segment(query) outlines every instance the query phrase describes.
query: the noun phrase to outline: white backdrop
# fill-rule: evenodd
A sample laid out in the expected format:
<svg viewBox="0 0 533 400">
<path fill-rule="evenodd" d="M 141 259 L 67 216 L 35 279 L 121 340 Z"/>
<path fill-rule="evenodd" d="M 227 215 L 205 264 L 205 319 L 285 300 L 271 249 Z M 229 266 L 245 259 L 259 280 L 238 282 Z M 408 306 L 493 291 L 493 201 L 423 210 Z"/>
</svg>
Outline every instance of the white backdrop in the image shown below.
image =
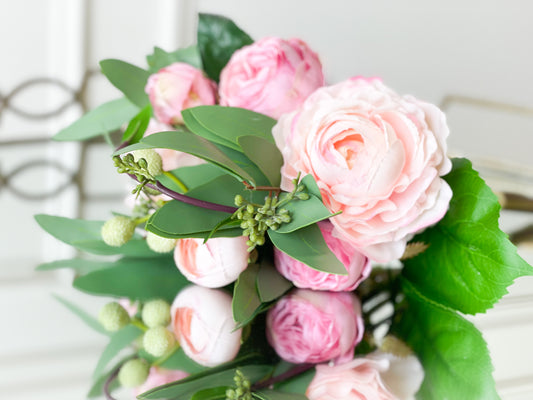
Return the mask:
<svg viewBox="0 0 533 400">
<path fill-rule="evenodd" d="M 193 43 L 196 11 L 227 14 L 256 39 L 263 36 L 302 37 L 321 55 L 328 81 L 332 83 L 356 75 L 379 76 L 392 88 L 440 104 L 448 97 L 447 110 L 452 133 L 450 140 L 452 153 L 472 157 L 497 189 L 513 188 L 533 195 L 532 172 L 533 116 L 526 108 L 533 109 L 533 54 L 531 50 L 533 3 L 526 1 L 449 0 L 438 5 L 424 0 L 395 1 L 377 0 L 370 2 L 342 0 L 317 1 L 293 0 L 246 1 L 242 0 L 17 0 L 0 0 L 0 42 L 4 60 L 0 65 L 0 95 L 6 97 L 23 82 L 35 77 L 54 77 L 77 89 L 87 69 L 96 69 L 98 60 L 117 57 L 141 66 L 154 44 L 167 50 Z M 123 182 L 112 171 L 106 147 L 95 147 L 85 156 L 93 169 L 84 173 L 84 183 L 93 191 L 92 201 L 80 205 L 77 190 L 67 189 L 59 195 L 40 201 L 21 201 L 12 188 L 42 191 L 65 179 L 63 172 L 33 168 L 0 185 L 0 202 L 5 218 L 0 233 L 0 361 L 0 398 L 29 399 L 84 399 L 90 375 L 105 341 L 86 327 L 50 297 L 50 292 L 58 293 L 95 312 L 102 301 L 69 290 L 68 275 L 33 272 L 34 267 L 42 261 L 68 255 L 68 249 L 57 246 L 38 229 L 31 216 L 40 212 L 105 219 L 109 209 L 124 207 L 110 197 L 120 195 Z M 13 142 L 33 138 L 46 138 L 80 114 L 80 104 L 70 106 L 51 118 L 29 120 L 15 113 L 16 107 L 36 113 L 55 109 L 69 99 L 69 93 L 52 85 L 35 85 L 11 97 L 9 107 L 2 103 L 0 114 L 0 176 L 7 176 L 29 158 L 55 159 L 68 170 L 75 170 L 82 156 L 77 144 L 34 144 Z M 497 383 L 502 398 L 510 400 L 533 398 L 533 370 L 529 362 L 533 357 L 533 280 L 524 278 L 497 307 L 474 321 L 482 328 L 493 355 Z M 115 96 L 115 91 L 97 75 L 89 80 L 85 99 L 90 107 Z M 451 94 L 518 105 L 507 111 L 490 106 L 462 102 Z M 502 222 L 509 231 L 532 220 L 530 216 L 518 213 L 506 213 Z M 486 158 L 496 159 L 514 172 L 502 179 L 487 168 Z M 533 251 L 525 245 L 519 249 L 532 262 Z"/>
</svg>

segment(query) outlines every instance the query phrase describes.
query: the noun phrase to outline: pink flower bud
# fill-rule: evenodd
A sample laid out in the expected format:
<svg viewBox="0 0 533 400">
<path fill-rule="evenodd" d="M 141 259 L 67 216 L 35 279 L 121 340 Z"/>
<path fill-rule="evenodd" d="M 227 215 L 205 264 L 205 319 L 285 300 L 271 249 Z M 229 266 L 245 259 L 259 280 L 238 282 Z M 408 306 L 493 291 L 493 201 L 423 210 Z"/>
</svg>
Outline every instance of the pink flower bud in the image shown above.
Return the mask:
<svg viewBox="0 0 533 400">
<path fill-rule="evenodd" d="M 176 338 L 187 356 L 199 364 L 211 367 L 230 361 L 237 355 L 240 347 L 241 329 L 234 330 L 236 326 L 232 314 L 232 299 L 230 295 L 223 291 L 193 285 L 183 289 L 178 295 L 171 306 L 172 325 Z"/>
<path fill-rule="evenodd" d="M 205 77 L 202 71 L 186 63 L 175 63 L 163 68 L 149 77 L 145 90 L 148 95 L 154 111 L 156 118 L 160 121 L 167 124 L 175 124 L 183 122 L 181 111 L 188 108 L 203 105 L 213 105 L 216 101 L 216 84 L 212 81 Z"/>
<path fill-rule="evenodd" d="M 360 302 L 352 293 L 344 292 L 321 292 L 303 289 L 297 289 L 281 299 L 267 314 L 267 337 L 269 342 L 281 358 L 292 363 L 317 363 L 333 360 L 337 362 L 345 362 L 352 359 L 355 346 L 361 340 L 364 328 L 362 319 Z"/>
<path fill-rule="evenodd" d="M 324 78 L 321 64 L 317 55 L 302 41 L 298 39 L 285 40 L 271 37 L 260 40 L 235 52 L 226 66 L 221 72 L 219 93 L 221 105 L 245 108 L 254 111 L 265 114 L 277 119 L 281 114 L 293 111 L 315 90 L 324 85 Z"/>
<path fill-rule="evenodd" d="M 174 252 L 174 259 L 178 268 L 185 277 L 190 281 L 201 286 L 213 288 L 218 287 L 222 287 L 236 280 L 241 272 L 247 267 L 249 254 L 247 251 L 246 237 L 237 237 L 233 238 L 214 238 L 210 239 L 204 244 L 202 239 L 189 238 L 178 240 Z"/>
<path fill-rule="evenodd" d="M 156 367 L 151 367 L 146 381 L 142 385 L 137 387 L 134 391 L 134 395 L 136 396 L 149 390 L 159 386 L 179 380 L 183 379 L 189 375 L 187 372 L 179 370 L 167 370 L 162 368 Z"/>
<path fill-rule="evenodd" d="M 371 273 L 371 264 L 369 259 L 348 242 L 336 237 L 332 236 L 333 225 L 328 221 L 318 223 L 324 237 L 325 241 L 329 248 L 344 265 L 349 275 L 342 275 L 330 274 L 315 270 L 301 262 L 294 259 L 276 248 L 274 249 L 275 263 L 278 272 L 286 278 L 292 281 L 296 287 L 317 290 L 342 291 L 352 291 Z"/>
</svg>

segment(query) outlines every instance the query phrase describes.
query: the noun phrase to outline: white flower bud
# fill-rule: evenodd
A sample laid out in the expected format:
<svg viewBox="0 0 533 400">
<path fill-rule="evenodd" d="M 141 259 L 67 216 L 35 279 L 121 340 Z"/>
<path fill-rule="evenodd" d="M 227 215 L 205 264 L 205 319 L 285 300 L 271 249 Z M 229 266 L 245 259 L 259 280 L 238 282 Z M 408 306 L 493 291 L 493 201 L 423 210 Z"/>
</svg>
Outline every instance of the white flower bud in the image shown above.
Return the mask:
<svg viewBox="0 0 533 400">
<path fill-rule="evenodd" d="M 112 332 L 118 331 L 125 326 L 130 323 L 130 317 L 128 313 L 119 303 L 115 302 L 111 302 L 103 306 L 100 310 L 98 318 L 105 330 Z"/>
<path fill-rule="evenodd" d="M 170 252 L 175 248 L 176 244 L 176 239 L 169 238 L 165 238 L 157 235 L 152 232 L 148 231 L 146 237 L 146 242 L 150 249 L 158 253 L 166 253 Z"/>
<path fill-rule="evenodd" d="M 167 326 L 170 321 L 170 305 L 166 301 L 159 299 L 155 299 L 157 300 L 152 300 L 144 304 L 142 311 L 142 319 L 145 324 L 150 328 L 158 326 Z"/>
<path fill-rule="evenodd" d="M 242 328 L 235 330 L 236 326 L 232 315 L 231 296 L 223 291 L 192 285 L 182 290 L 175 299 L 171 307 L 172 325 L 175 336 L 183 349 L 186 355 L 199 364 L 210 367 L 230 361 L 237 355 L 240 345 Z"/>
<path fill-rule="evenodd" d="M 143 149 L 139 150 L 132 151 L 135 161 L 137 161 L 142 158 L 146 160 L 148 167 L 148 171 L 151 175 L 155 177 L 163 172 L 162 167 L 162 160 L 159 154 L 155 150 L 151 149 Z"/>
<path fill-rule="evenodd" d="M 201 286 L 213 288 L 222 287 L 236 280 L 241 272 L 247 267 L 249 254 L 247 251 L 246 237 L 242 236 L 233 238 L 211 238 L 204 244 L 202 239 L 189 238 L 185 239 L 178 239 L 174 253 L 174 259 L 177 266 L 181 273 L 190 281 Z"/>
<path fill-rule="evenodd" d="M 123 245 L 129 241 L 132 237 L 134 233 L 136 225 L 134 221 L 131 218 L 123 216 L 115 216 L 103 224 L 101 231 L 102 238 L 104 242 L 110 246 L 119 247 Z"/>
<path fill-rule="evenodd" d="M 151 328 L 144 333 L 143 340 L 143 346 L 146 351 L 150 354 L 156 357 L 160 357 L 167 353 L 175 344 L 175 339 L 172 333 L 162 326 L 155 326 L 157 327 Z"/>
</svg>

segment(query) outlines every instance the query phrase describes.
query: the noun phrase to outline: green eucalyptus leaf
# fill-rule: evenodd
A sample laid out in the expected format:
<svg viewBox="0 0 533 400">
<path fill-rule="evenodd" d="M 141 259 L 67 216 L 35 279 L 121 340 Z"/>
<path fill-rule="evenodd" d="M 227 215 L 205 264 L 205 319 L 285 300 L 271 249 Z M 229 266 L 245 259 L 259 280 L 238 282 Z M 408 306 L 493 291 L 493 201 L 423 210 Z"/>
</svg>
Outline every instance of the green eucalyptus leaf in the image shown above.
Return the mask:
<svg viewBox="0 0 533 400">
<path fill-rule="evenodd" d="M 198 49 L 196 45 L 193 45 L 186 48 L 179 49 L 173 52 L 168 52 L 158 47 L 154 47 L 154 50 L 152 54 L 147 56 L 147 62 L 150 68 L 150 73 L 157 73 L 160 69 L 177 62 L 186 63 L 198 69 L 202 68 L 200 56 Z"/>
<path fill-rule="evenodd" d="M 250 264 L 239 276 L 234 286 L 232 303 L 233 319 L 240 326 L 244 321 L 249 321 L 257 309 L 262 305 L 256 287 L 256 281 L 259 270 L 259 266 L 256 264 Z"/>
<path fill-rule="evenodd" d="M 187 372 L 190 374 L 195 374 L 204 371 L 209 368 L 198 364 L 191 359 L 184 353 L 183 348 L 180 348 L 176 351 L 167 359 L 159 365 L 163 368 L 177 370 L 182 370 Z M 150 357 L 154 357 L 149 355 L 148 355 Z"/>
<path fill-rule="evenodd" d="M 150 73 L 147 71 L 138 67 L 123 61 L 114 59 L 108 59 L 100 62 L 100 65 L 102 72 L 114 86 L 118 89 L 134 104 L 143 109 L 149 102 L 148 97 L 144 90 Z"/>
<path fill-rule="evenodd" d="M 267 186 L 271 184 L 266 177 L 261 171 L 256 164 L 245 155 L 243 154 L 241 150 L 238 151 L 222 145 L 217 145 L 217 148 L 223 152 L 227 156 L 236 164 L 245 171 L 251 176 L 252 176 L 256 184 L 256 185 Z"/>
<path fill-rule="evenodd" d="M 276 247 L 293 258 L 319 271 L 341 275 L 347 275 L 346 269 L 343 265 L 331 251 L 327 245 L 319 228 L 316 224 L 313 224 L 293 232 L 285 233 L 279 233 L 270 229 L 267 231 L 271 240 Z"/>
<path fill-rule="evenodd" d="M 39 214 L 34 217 L 41 228 L 59 240 L 76 248 L 93 254 L 106 255 L 116 255 L 118 254 L 135 257 L 153 257 L 158 255 L 147 246 L 146 242 L 140 235 L 136 234 L 129 242 L 122 246 L 118 247 L 113 247 L 106 244 L 101 237 L 101 229 L 105 221 L 90 221 L 43 214 Z"/>
<path fill-rule="evenodd" d="M 287 223 L 282 224 L 277 231 L 277 233 L 289 233 L 329 218 L 335 215 L 330 212 L 318 198 L 311 194 L 308 200 L 294 200 L 286 204 L 283 208 L 287 209 L 291 217 L 291 221 Z"/>
<path fill-rule="evenodd" d="M 308 400 L 307 396 L 303 394 L 299 393 L 292 393 L 284 392 L 276 390 L 268 389 L 265 389 L 254 392 L 253 395 L 254 397 L 261 400 Z"/>
<path fill-rule="evenodd" d="M 168 256 L 149 259 L 132 259 L 124 258 L 115 262 L 115 266 L 109 268 L 98 270 L 77 278 L 73 281 L 73 286 L 81 291 L 96 295 L 101 295 L 117 297 L 126 297 L 133 300 L 146 301 L 155 298 L 163 298 L 171 303 L 179 290 L 189 283 L 178 270 L 172 257 Z"/>
<path fill-rule="evenodd" d="M 407 307 L 392 327 L 393 331 L 413 349 L 424 367 L 425 377 L 417 398 L 425 400 L 458 399 L 481 400 L 494 400 L 499 398 L 495 390 L 495 385 L 492 375 L 492 368 L 490 356 L 481 334 L 474 325 L 453 311 L 439 305 L 423 295 L 408 281 L 404 279 L 402 285 L 407 301 Z"/>
<path fill-rule="evenodd" d="M 60 141 L 82 141 L 117 130 L 126 122 L 135 116 L 138 112 L 138 108 L 125 98 L 119 98 L 105 103 L 90 111 L 67 127 L 58 132 L 53 138 L 53 140 Z"/>
<path fill-rule="evenodd" d="M 73 303 L 57 295 L 53 295 L 53 297 L 67 308 L 76 315 L 87 325 L 91 328 L 99 333 L 110 336 L 110 333 L 105 330 L 102 326 L 97 319 L 92 316 Z"/>
<path fill-rule="evenodd" d="M 236 368 L 225 369 L 221 370 L 216 368 L 212 368 L 204 372 L 190 376 L 182 380 L 152 389 L 138 396 L 139 399 L 161 399 L 178 400 L 189 399 L 196 393 L 201 390 L 225 386 L 233 386 Z M 238 368 L 251 382 L 255 382 L 263 378 L 271 372 L 272 367 L 268 365 L 245 365 Z"/>
<path fill-rule="evenodd" d="M 127 141 L 132 144 L 139 142 L 142 138 L 149 124 L 152 113 L 152 106 L 149 104 L 140 111 L 129 123 L 124 133 L 122 139 L 122 143 Z"/>
<path fill-rule="evenodd" d="M 272 263 L 262 262 L 258 271 L 256 281 L 257 291 L 260 301 L 264 303 L 266 302 L 270 302 L 278 298 L 286 292 L 293 286 L 290 281 L 286 279 L 279 273 L 277 271 Z"/>
<path fill-rule="evenodd" d="M 425 296 L 447 307 L 469 314 L 483 312 L 492 307 L 507 291 L 507 287 L 518 277 L 525 275 L 532 275 L 533 269 L 518 255 L 515 247 L 498 227 L 498 221 L 500 207 L 496 197 L 490 189 L 472 168 L 470 162 L 465 159 L 454 159 L 453 170 L 445 178 L 451 187 L 454 194 L 447 214 L 438 224 L 412 239 L 429 244 L 429 248 L 414 258 L 406 260 L 403 275 Z"/>
<path fill-rule="evenodd" d="M 238 142 L 245 155 L 257 165 L 262 172 L 268 179 L 271 186 L 279 187 L 281 180 L 281 175 L 280 171 L 283 164 L 283 158 L 279 150 L 276 145 L 260 137 L 256 136 L 246 135 L 238 138 Z"/>
<path fill-rule="evenodd" d="M 47 263 L 40 264 L 35 270 L 41 271 L 45 271 L 61 269 L 69 268 L 75 271 L 79 274 L 83 274 L 97 270 L 107 268 L 113 266 L 113 262 L 97 260 L 91 260 L 76 258 L 71 259 L 58 260 Z"/>
<path fill-rule="evenodd" d="M 210 78 L 218 82 L 220 73 L 235 51 L 246 45 L 252 44 L 253 40 L 232 21 L 229 19 L 221 16 L 208 14 L 199 14 L 197 41 L 205 71 Z"/>
<path fill-rule="evenodd" d="M 290 393 L 294 393 L 298 394 L 305 393 L 310 383 L 314 377 L 316 372 L 314 368 L 305 372 L 294 377 L 276 384 L 275 388 L 284 392 Z"/>
<path fill-rule="evenodd" d="M 93 372 L 93 379 L 95 379 L 102 374 L 105 368 L 121 351 L 132 343 L 137 338 L 142 335 L 143 331 L 137 327 L 132 325 L 128 325 L 112 334 L 110 341 L 101 355 Z"/>
<path fill-rule="evenodd" d="M 308 194 L 312 195 L 316 197 L 321 201 L 323 200 L 321 194 L 320 190 L 314 178 L 311 174 L 307 175 L 301 179 L 300 183 L 304 185 L 306 187 Z"/>
<path fill-rule="evenodd" d="M 226 392 L 229 386 L 222 386 L 213 388 L 205 389 L 196 392 L 191 398 L 191 400 L 226 400 Z"/>
<path fill-rule="evenodd" d="M 224 175 L 225 172 L 211 164 L 205 164 L 191 166 L 181 167 L 177 169 L 170 171 L 175 176 L 190 190 L 207 183 L 220 176 Z M 157 178 L 162 184 L 171 189 L 176 191 L 181 192 L 180 188 L 170 179 L 164 175 L 159 175 Z"/>
<path fill-rule="evenodd" d="M 87 398 L 94 398 L 99 397 L 103 395 L 103 387 L 105 383 L 112 373 L 118 368 L 126 361 L 132 357 L 128 356 L 121 359 L 113 365 L 113 367 L 108 369 L 105 373 L 101 374 L 97 379 L 93 380 L 93 383 L 87 395 Z M 109 388 L 111 392 L 115 390 L 120 387 L 118 380 L 119 379 L 115 379 L 110 383 Z"/>
</svg>

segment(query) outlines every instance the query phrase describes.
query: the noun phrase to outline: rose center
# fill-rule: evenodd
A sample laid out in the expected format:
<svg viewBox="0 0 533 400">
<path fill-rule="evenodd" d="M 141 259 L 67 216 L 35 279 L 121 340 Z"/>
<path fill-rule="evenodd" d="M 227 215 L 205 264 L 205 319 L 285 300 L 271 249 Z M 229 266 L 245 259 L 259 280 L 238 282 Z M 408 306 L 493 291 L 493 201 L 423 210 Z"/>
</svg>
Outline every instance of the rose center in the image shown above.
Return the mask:
<svg viewBox="0 0 533 400">
<path fill-rule="evenodd" d="M 340 140 L 334 143 L 334 147 L 338 153 L 342 155 L 343 158 L 346 162 L 349 169 L 352 169 L 355 163 L 357 155 L 361 149 L 364 145 L 364 142 L 362 136 L 356 133 L 352 133 L 345 136 Z"/>
</svg>

